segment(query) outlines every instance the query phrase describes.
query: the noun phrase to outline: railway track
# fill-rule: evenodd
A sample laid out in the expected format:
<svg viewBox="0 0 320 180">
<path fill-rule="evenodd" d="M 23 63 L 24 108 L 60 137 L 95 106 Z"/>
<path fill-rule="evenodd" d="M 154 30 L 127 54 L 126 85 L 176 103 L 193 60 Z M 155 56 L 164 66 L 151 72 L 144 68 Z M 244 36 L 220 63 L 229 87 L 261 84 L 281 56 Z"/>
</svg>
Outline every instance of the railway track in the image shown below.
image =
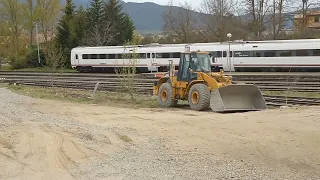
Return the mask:
<svg viewBox="0 0 320 180">
<path fill-rule="evenodd" d="M 119 78 L 119 76 L 115 74 L 101 74 L 67 73 L 56 74 L 46 73 L 24 72 L 0 72 L 0 81 L 7 83 L 15 83 L 27 85 L 47 87 L 58 87 L 93 90 L 94 86 L 99 82 L 99 91 L 119 91 L 124 85 L 120 82 L 126 78 Z M 233 77 L 235 83 L 255 84 L 263 91 L 285 91 L 289 89 L 292 91 L 313 92 L 320 92 L 320 73 L 319 76 L 298 75 L 284 77 L 280 75 L 262 75 L 253 77 L 249 75 L 240 74 Z M 265 99 L 269 105 L 281 106 L 284 105 L 320 105 L 320 98 L 282 97 L 284 96 L 270 96 L 264 95 Z M 138 93 L 151 95 L 153 84 L 157 79 L 153 74 L 140 74 L 133 78 L 134 87 Z"/>
</svg>

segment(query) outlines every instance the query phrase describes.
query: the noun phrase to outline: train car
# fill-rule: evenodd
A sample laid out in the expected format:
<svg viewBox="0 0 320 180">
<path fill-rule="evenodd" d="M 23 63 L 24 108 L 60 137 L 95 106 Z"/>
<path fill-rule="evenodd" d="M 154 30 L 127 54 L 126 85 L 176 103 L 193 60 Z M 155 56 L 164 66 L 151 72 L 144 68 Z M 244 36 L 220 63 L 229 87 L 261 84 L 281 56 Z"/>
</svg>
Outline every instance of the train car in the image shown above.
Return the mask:
<svg viewBox="0 0 320 180">
<path fill-rule="evenodd" d="M 320 71 L 320 41 L 314 41 L 313 42 L 307 41 L 303 41 L 287 42 L 281 41 L 283 42 L 261 43 L 249 43 L 237 46 L 235 46 L 232 52 L 231 63 L 232 67 L 230 68 L 235 71 L 252 71 L 273 72 L 286 71 L 284 72 L 293 71 L 291 72 L 298 71 L 303 72 Z"/>
<path fill-rule="evenodd" d="M 139 56 L 137 60 L 136 66 L 139 72 L 162 72 L 168 70 L 168 61 L 173 60 L 173 65 L 178 66 L 180 53 L 185 51 L 186 46 L 189 46 L 191 51 L 207 51 L 212 53 L 212 68 L 215 72 L 221 69 L 225 71 L 235 71 L 246 72 L 260 71 L 264 72 L 273 71 L 320 71 L 320 39 L 301 39 L 297 40 L 281 40 L 259 41 L 240 41 L 208 43 L 174 44 L 153 44 L 149 45 L 129 47 L 117 46 L 95 47 L 78 47 L 71 50 L 71 63 L 72 67 L 77 69 L 81 72 L 104 72 L 112 71 L 118 67 L 124 67 L 130 65 L 127 61 L 124 55 L 130 54 L 135 49 Z"/>
<path fill-rule="evenodd" d="M 81 47 L 73 48 L 71 52 L 71 62 L 72 68 L 76 68 L 79 72 L 114 72 L 115 69 L 121 67 L 126 67 L 134 64 L 136 67 L 138 72 L 156 72 L 167 71 L 169 64 L 169 60 L 173 60 L 173 65 L 174 63 L 177 67 L 179 63 L 180 53 L 185 51 L 185 44 L 181 44 L 177 45 L 170 45 L 136 46 L 126 47 L 120 46 L 98 47 Z M 129 57 L 134 51 L 138 58 L 129 58 Z M 133 59 L 137 62 L 132 62 Z"/>
<path fill-rule="evenodd" d="M 290 71 L 311 72 L 320 71 L 320 39 L 301 39 L 299 40 L 285 40 L 263 41 L 240 41 L 229 43 L 225 42 L 220 44 L 199 43 L 190 45 L 192 50 L 200 50 L 212 52 L 215 56 L 214 59 L 218 69 L 223 69 L 224 71 L 251 72 L 279 72 L 283 71 L 287 72 Z M 229 48 L 230 50 L 230 58 L 229 55 Z"/>
</svg>

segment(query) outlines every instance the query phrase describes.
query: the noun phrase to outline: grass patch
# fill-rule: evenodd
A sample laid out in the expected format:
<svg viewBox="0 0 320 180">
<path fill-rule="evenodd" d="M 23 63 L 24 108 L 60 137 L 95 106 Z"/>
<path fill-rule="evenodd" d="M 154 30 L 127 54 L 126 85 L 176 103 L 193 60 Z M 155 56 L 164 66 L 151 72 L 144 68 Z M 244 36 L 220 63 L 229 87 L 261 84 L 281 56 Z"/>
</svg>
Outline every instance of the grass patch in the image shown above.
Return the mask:
<svg viewBox="0 0 320 180">
<path fill-rule="evenodd" d="M 279 109 L 279 107 L 277 106 L 267 105 L 267 108 L 270 109 Z"/>
<path fill-rule="evenodd" d="M 139 95 L 136 95 L 134 99 L 132 100 L 129 94 L 123 93 L 111 92 L 107 92 L 97 91 L 94 97 L 91 98 L 92 91 L 86 90 L 81 90 L 62 88 L 54 88 L 56 87 L 48 88 L 38 87 L 34 86 L 18 85 L 8 85 L 7 88 L 16 93 L 36 98 L 48 99 L 66 101 L 71 102 L 84 103 L 99 104 L 117 107 L 143 108 L 156 108 L 160 107 L 160 106 L 155 97 Z"/>
<path fill-rule="evenodd" d="M 125 142 L 132 142 L 132 141 L 128 136 L 124 135 L 118 135 L 121 140 Z"/>
<path fill-rule="evenodd" d="M 275 96 L 293 97 L 297 97 L 314 98 L 320 98 L 320 93 L 312 92 L 302 92 L 286 91 L 263 91 L 263 93 L 264 95 Z"/>
<path fill-rule="evenodd" d="M 0 70 L 5 71 L 11 71 L 12 69 L 10 65 L 1 65 L 1 66 Z"/>
<path fill-rule="evenodd" d="M 37 72 L 52 72 L 52 68 L 50 67 L 44 67 L 30 68 L 14 69 L 13 69 L 9 66 L 2 66 L 1 69 L 3 71 L 27 71 L 34 72 L 32 71 Z M 56 70 L 56 71 L 61 72 L 78 72 L 74 69 L 64 69 L 60 70 Z"/>
<path fill-rule="evenodd" d="M 3 147 L 4 148 L 11 150 L 13 150 L 13 144 L 0 136 L 0 143 Z"/>
<path fill-rule="evenodd" d="M 81 139 L 93 141 L 94 139 L 94 137 L 89 133 L 81 133 L 80 135 Z"/>
<path fill-rule="evenodd" d="M 3 88 L 8 87 L 8 83 L 0 83 L 0 88 Z"/>
</svg>

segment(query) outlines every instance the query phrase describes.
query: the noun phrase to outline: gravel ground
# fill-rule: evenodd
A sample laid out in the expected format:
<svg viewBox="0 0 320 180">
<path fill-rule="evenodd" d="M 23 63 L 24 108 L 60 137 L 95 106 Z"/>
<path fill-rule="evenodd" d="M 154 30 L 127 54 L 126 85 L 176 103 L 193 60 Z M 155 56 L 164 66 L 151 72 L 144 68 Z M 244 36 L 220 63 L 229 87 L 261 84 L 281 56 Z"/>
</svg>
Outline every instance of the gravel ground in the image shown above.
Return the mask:
<svg viewBox="0 0 320 180">
<path fill-rule="evenodd" d="M 171 150 L 166 144 L 171 141 L 169 138 L 153 137 L 143 134 L 133 128 L 121 128 L 115 125 L 103 126 L 80 122 L 64 116 L 52 114 L 38 110 L 32 109 L 27 105 L 37 100 L 16 94 L 2 88 L 0 92 L 0 163 L 0 179 L 43 179 L 57 179 L 124 179 L 133 180 L 154 179 L 252 179 L 320 179 L 317 174 L 300 173 L 283 167 L 275 167 L 271 169 L 263 165 L 249 163 L 244 160 L 234 160 L 220 156 L 215 153 L 199 153 L 196 149 L 191 151 Z M 127 142 L 118 137 L 120 133 L 136 140 Z"/>
</svg>

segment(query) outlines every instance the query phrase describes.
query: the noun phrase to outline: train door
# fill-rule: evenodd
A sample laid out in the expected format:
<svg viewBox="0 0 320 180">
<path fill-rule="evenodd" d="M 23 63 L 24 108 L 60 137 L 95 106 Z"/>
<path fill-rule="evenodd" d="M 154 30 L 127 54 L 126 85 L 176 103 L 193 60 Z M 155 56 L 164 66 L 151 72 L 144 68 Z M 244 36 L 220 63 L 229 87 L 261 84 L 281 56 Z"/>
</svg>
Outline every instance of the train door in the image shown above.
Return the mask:
<svg viewBox="0 0 320 180">
<path fill-rule="evenodd" d="M 149 71 L 153 72 L 156 71 L 156 73 L 158 69 L 157 67 L 158 65 L 156 61 L 156 54 L 154 53 L 148 53 L 148 57 L 150 64 L 148 64 L 149 70 Z"/>
<path fill-rule="evenodd" d="M 80 55 L 76 53 L 75 56 L 75 62 L 74 60 L 75 66 L 79 66 L 80 64 L 80 60 L 78 59 L 82 56 L 78 56 Z"/>
<path fill-rule="evenodd" d="M 223 52 L 217 54 L 220 54 L 222 57 L 223 67 L 224 71 L 232 71 L 236 70 L 234 68 L 233 51 L 229 51 L 231 52 L 229 53 L 228 49 L 227 51 L 221 51 Z"/>
<path fill-rule="evenodd" d="M 228 60 L 226 51 L 220 51 L 219 50 L 218 55 L 221 59 L 223 61 L 221 61 L 223 65 L 223 70 L 226 71 L 230 71 L 230 64 Z"/>
<path fill-rule="evenodd" d="M 229 55 L 229 63 L 230 71 L 234 72 L 235 71 L 234 66 L 234 57 L 233 53 L 235 52 L 231 51 L 229 51 L 231 52 L 226 54 Z M 229 52 L 228 50 L 227 52 Z"/>
</svg>

